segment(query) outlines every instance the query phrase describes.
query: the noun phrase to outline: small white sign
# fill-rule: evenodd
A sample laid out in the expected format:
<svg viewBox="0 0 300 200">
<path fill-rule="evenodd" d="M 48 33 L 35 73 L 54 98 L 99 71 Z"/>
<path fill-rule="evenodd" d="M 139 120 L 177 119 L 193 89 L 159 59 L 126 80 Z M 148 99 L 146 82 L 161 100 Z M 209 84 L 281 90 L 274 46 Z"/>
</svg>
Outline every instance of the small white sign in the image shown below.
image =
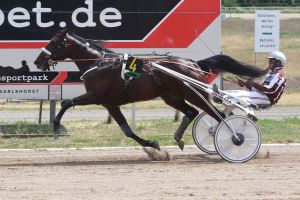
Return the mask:
<svg viewBox="0 0 300 200">
<path fill-rule="evenodd" d="M 1 85 L 0 88 L 0 99 L 48 99 L 48 85 Z"/>
<path fill-rule="evenodd" d="M 279 50 L 280 28 L 280 12 L 278 11 L 261 10 L 257 10 L 256 12 L 255 21 L 255 52 L 270 52 L 274 51 Z"/>
<path fill-rule="evenodd" d="M 60 85 L 49 85 L 49 100 L 61 100 L 62 98 L 62 86 Z"/>
</svg>

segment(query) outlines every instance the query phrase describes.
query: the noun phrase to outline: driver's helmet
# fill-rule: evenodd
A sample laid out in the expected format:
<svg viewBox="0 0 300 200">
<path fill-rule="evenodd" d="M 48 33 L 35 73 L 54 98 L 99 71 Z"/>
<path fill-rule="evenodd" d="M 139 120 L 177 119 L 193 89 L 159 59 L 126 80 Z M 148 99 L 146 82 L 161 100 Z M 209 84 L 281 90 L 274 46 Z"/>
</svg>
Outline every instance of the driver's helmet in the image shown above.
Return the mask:
<svg viewBox="0 0 300 200">
<path fill-rule="evenodd" d="M 273 59 L 281 61 L 281 65 L 279 66 L 275 66 L 278 67 L 284 67 L 286 65 L 286 61 L 287 61 L 286 57 L 282 52 L 278 51 L 274 51 L 273 53 L 272 51 L 268 57 L 269 59 Z"/>
</svg>

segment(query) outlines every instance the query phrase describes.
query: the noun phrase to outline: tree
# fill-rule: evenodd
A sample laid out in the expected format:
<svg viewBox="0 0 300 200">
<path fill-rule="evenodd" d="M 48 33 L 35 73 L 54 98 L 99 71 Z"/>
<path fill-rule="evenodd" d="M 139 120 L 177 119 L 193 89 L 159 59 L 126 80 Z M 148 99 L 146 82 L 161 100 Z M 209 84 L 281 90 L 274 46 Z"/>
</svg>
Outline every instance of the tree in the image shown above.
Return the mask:
<svg viewBox="0 0 300 200">
<path fill-rule="evenodd" d="M 222 0 L 222 3 L 224 7 L 233 7 L 237 6 L 237 4 L 236 0 Z"/>
</svg>

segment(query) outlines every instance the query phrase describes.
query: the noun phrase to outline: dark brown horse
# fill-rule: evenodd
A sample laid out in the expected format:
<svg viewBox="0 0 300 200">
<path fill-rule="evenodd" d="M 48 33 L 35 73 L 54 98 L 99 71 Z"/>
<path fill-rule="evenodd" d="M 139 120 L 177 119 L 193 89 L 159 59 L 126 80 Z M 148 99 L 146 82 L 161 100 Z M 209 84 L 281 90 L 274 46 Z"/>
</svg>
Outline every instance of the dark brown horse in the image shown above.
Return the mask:
<svg viewBox="0 0 300 200">
<path fill-rule="evenodd" d="M 140 78 L 129 81 L 124 81 L 121 77 L 121 71 L 123 60 L 123 54 L 118 54 L 104 48 L 101 44 L 88 40 L 84 39 L 65 29 L 56 34 L 42 51 L 35 61 L 35 65 L 42 70 L 47 70 L 54 61 L 58 62 L 68 58 L 75 62 L 82 75 L 84 84 L 86 89 L 86 93 L 80 96 L 70 100 L 63 101 L 61 109 L 54 121 L 54 131 L 58 130 L 61 119 L 66 110 L 73 106 L 79 105 L 100 104 L 105 107 L 116 121 L 126 136 L 130 137 L 143 146 L 147 146 L 160 149 L 158 142 L 144 140 L 133 133 L 121 111 L 119 106 L 124 104 L 141 101 L 144 101 L 160 97 L 170 106 L 182 112 L 184 116 L 178 130 L 174 133 L 174 138 L 182 150 L 184 144 L 182 138 L 183 134 L 187 127 L 199 113 L 197 109 L 185 102 L 187 101 L 196 106 L 215 118 L 220 121 L 217 115 L 188 87 L 181 81 L 155 69 L 148 60 L 157 63 L 190 77 L 206 83 L 207 81 L 206 73 L 200 71 L 200 67 L 206 71 L 224 70 L 235 74 L 252 77 L 256 77 L 262 75 L 263 71 L 252 66 L 243 64 L 235 60 L 228 56 L 219 55 L 203 60 L 196 62 L 186 59 L 170 56 L 156 57 L 144 59 Z M 198 90 L 207 100 L 209 95 L 203 91 Z"/>
</svg>

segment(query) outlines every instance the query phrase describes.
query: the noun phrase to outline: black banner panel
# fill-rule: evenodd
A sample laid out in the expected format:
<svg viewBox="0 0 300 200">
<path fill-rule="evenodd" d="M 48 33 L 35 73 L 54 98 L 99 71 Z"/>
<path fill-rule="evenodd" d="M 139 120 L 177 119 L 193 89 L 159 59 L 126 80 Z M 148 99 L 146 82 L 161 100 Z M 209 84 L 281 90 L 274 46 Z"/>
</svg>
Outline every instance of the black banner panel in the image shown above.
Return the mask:
<svg viewBox="0 0 300 200">
<path fill-rule="evenodd" d="M 47 40 L 52 37 L 54 33 L 63 28 L 67 27 L 76 32 L 80 32 L 81 36 L 86 38 L 108 40 L 141 40 L 165 17 L 180 3 L 180 0 L 65 0 L 61 1 L 45 0 L 38 1 L 36 0 L 27 0 L 23 1 L 17 0 L 11 0 L 7 1 L 0 1 L 0 30 L 1 40 L 13 40 L 15 41 L 36 40 L 40 41 Z"/>
</svg>

